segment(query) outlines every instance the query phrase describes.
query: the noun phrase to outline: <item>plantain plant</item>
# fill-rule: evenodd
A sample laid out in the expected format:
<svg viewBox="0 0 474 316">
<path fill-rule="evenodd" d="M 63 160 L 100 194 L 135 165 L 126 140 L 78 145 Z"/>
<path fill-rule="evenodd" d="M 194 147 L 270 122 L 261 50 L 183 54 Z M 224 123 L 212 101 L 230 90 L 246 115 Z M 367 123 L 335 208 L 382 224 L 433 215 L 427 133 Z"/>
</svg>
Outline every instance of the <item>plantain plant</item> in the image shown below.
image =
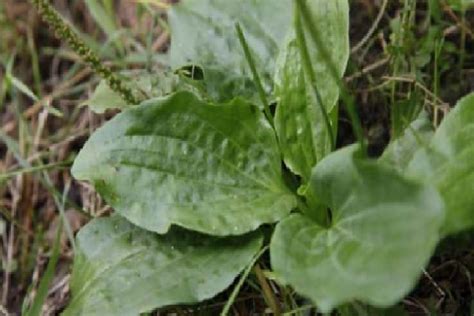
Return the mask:
<svg viewBox="0 0 474 316">
<path fill-rule="evenodd" d="M 171 29 L 170 68 L 175 71 L 172 85 L 163 88 L 159 82 L 148 87 L 150 98 L 133 107 L 104 84 L 100 85 L 93 100 L 93 109 L 121 108 L 121 112 L 94 133 L 77 156 L 72 169 L 74 178 L 90 182 L 117 213 L 111 217 L 94 219 L 79 232 L 71 283 L 72 299 L 64 315 L 136 315 L 168 305 L 196 303 L 214 296 L 230 286 L 238 275 L 268 246 L 273 274 L 280 285 L 288 285 L 313 302 L 321 312 L 328 312 L 346 303 L 357 301 L 380 307 L 388 307 L 398 302 L 412 289 L 441 238 L 474 226 L 474 197 L 470 192 L 474 186 L 474 122 L 474 94 L 463 98 L 434 132 L 422 116 L 390 144 L 380 159 L 368 159 L 359 121 L 351 114 L 358 143 L 335 150 L 338 116 L 338 100 L 341 95 L 350 113 L 354 114 L 353 104 L 341 79 L 349 57 L 349 0 L 267 1 L 186 0 L 171 8 L 168 17 Z"/>
</svg>

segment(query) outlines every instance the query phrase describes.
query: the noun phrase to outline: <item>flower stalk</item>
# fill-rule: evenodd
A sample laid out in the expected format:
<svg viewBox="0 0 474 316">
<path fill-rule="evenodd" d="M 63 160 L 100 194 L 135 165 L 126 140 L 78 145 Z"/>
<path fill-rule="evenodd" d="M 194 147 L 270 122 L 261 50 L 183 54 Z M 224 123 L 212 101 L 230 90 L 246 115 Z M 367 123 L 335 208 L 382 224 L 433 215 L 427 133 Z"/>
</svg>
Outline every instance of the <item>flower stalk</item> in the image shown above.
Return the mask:
<svg viewBox="0 0 474 316">
<path fill-rule="evenodd" d="M 60 15 L 49 2 L 49 0 L 31 0 L 31 1 L 37 9 L 42 19 L 52 28 L 59 39 L 63 40 L 100 76 L 106 81 L 110 88 L 121 96 L 128 104 L 138 104 L 140 101 L 133 93 L 131 89 L 125 85 L 119 77 L 113 73 L 111 69 L 103 64 L 100 59 L 94 51 L 86 45 L 84 41 L 80 38 L 72 28 Z"/>
</svg>

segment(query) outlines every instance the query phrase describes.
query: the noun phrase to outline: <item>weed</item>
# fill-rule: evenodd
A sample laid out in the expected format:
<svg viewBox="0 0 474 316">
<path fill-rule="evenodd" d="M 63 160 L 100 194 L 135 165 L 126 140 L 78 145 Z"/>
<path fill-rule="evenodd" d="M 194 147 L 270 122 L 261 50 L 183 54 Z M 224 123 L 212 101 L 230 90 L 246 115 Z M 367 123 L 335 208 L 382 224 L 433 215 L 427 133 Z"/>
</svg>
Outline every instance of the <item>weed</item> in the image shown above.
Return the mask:
<svg viewBox="0 0 474 316">
<path fill-rule="evenodd" d="M 151 313 L 154 309 L 201 313 L 222 309 L 224 315 L 241 307 L 247 291 L 256 292 L 274 314 L 295 315 L 313 309 L 338 315 L 401 314 L 400 306 L 386 309 L 404 299 L 405 309 L 420 308 L 454 311 L 444 304 L 446 285 L 437 283 L 437 269 L 427 264 L 441 240 L 443 244 L 474 226 L 471 194 L 474 148 L 468 133 L 472 130 L 474 95 L 461 97 L 452 111 L 447 110 L 445 79 L 459 76 L 471 62 L 468 21 L 469 2 L 450 3 L 430 1 L 425 5 L 417 1 L 383 2 L 379 12 L 372 12 L 374 23 L 350 51 L 348 0 L 287 1 L 266 2 L 188 1 L 166 9 L 172 38 L 164 72 L 153 74 L 154 53 L 152 35 L 144 36 L 143 55 L 132 56 L 144 69 L 114 74 L 70 28 L 46 1 L 37 1 L 47 22 L 62 35 L 71 48 L 105 78 L 86 104 L 99 113 L 118 108 L 121 112 L 93 133 L 73 162 L 72 173 L 77 180 L 88 181 L 116 213 L 103 217 L 110 209 L 83 197 L 80 203 L 95 219 L 80 230 L 75 241 L 67 207 L 79 208 L 67 197 L 92 191 L 87 184 L 74 182 L 71 195 L 67 176 L 63 195 L 56 189 L 57 179 L 49 175 L 67 168 L 71 157 L 47 155 L 38 149 L 49 113 L 56 120 L 77 120 L 85 110 L 71 110 L 50 101 L 71 92 L 90 72 L 82 76 L 76 63 L 64 77 L 69 78 L 60 92 L 44 93 L 41 58 L 30 32 L 26 45 L 32 66 L 30 78 L 18 75 L 16 58 L 2 54 L 6 73 L 0 99 L 14 105 L 15 121 L 9 121 L 0 134 L 8 154 L 0 168 L 18 162 L 0 175 L 0 181 L 20 188 L 2 213 L 9 222 L 6 255 L 9 270 L 4 273 L 3 301 L 5 305 L 19 269 L 23 284 L 34 266 L 28 255 L 30 241 L 38 238 L 31 228 L 28 183 L 35 181 L 46 188 L 57 210 L 74 256 L 70 296 L 64 314 L 105 315 Z M 110 43 L 97 52 L 118 59 L 116 64 L 126 68 L 130 48 L 142 45 L 124 34 L 114 18 L 112 1 L 87 1 L 87 7 Z M 32 283 L 23 304 L 23 313 L 39 314 L 46 301 L 54 267 L 62 267 L 58 252 L 63 237 L 58 233 L 44 277 Z M 442 298 L 437 302 L 410 299 L 425 295 L 419 286 L 432 288 Z M 456 20 L 457 46 L 453 44 L 451 24 L 446 23 L 446 15 Z M 392 137 L 385 150 L 386 139 L 377 145 L 382 157 L 373 159 L 374 141 Z M 61 142 L 72 129 L 68 127 L 51 137 Z M 22 99 L 34 101 L 33 109 L 26 111 L 19 107 Z M 81 122 L 73 137 L 83 138 L 88 133 Z M 18 267 L 15 261 L 15 235 L 20 241 Z M 463 297 L 455 311 L 469 310 Z M 139 6 L 151 13 L 154 0 Z M 233 289 L 207 301 L 232 285 L 241 273 Z M 366 104 L 379 104 L 374 115 Z M 170 306 L 203 302 L 194 307 Z M 7 135 L 18 130 L 19 141 Z M 342 80 L 349 60 L 349 76 Z M 163 24 L 156 16 L 151 25 Z M 87 81 L 75 90 L 82 93 Z M 41 109 L 38 125 L 33 119 Z M 87 114 L 91 123 L 98 118 Z M 438 262 L 439 249 L 432 261 Z M 372 9 L 368 1 L 359 2 Z M 417 289 L 410 293 L 421 276 Z M 339 109 L 338 98 L 345 107 Z"/>
</svg>

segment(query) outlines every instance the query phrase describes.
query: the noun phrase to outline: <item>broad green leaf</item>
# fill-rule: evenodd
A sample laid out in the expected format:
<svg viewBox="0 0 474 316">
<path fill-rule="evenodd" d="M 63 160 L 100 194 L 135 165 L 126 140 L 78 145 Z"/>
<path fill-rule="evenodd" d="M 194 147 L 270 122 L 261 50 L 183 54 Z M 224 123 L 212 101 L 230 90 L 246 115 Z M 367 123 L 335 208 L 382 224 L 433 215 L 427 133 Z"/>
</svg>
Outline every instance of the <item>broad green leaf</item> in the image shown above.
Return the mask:
<svg viewBox="0 0 474 316">
<path fill-rule="evenodd" d="M 445 201 L 446 207 L 446 220 L 442 230 L 445 235 L 474 227 L 474 196 L 472 192 L 474 185 L 474 93 L 461 99 L 453 110 L 447 116 L 436 131 L 428 148 L 420 148 L 407 168 L 409 173 L 436 185 Z"/>
<path fill-rule="evenodd" d="M 324 35 L 325 46 L 331 55 L 332 63 L 335 65 L 340 77 L 344 74 L 348 61 L 350 53 L 349 32 L 349 5 L 348 0 L 335 0 L 331 1 L 321 0 L 312 0 L 307 3 L 313 17 L 312 22 L 314 20 L 316 29 Z M 311 36 L 307 34 L 306 38 L 314 71 L 316 75 L 316 84 L 326 109 L 330 113 L 335 106 L 339 96 L 339 90 L 337 87 L 337 83 L 332 76 L 328 74 L 329 70 L 328 62 L 321 54 L 312 40 Z"/>
<path fill-rule="evenodd" d="M 281 145 L 285 163 L 295 173 L 303 177 L 306 182 L 310 176 L 312 167 L 331 151 L 331 141 L 317 100 L 313 95 L 309 81 L 305 75 L 297 43 L 293 36 L 280 54 L 277 62 L 275 78 L 275 93 L 278 103 L 275 118 L 275 125 Z M 309 2 L 318 29 L 324 31 L 326 43 L 341 76 L 345 70 L 349 55 L 349 13 L 348 0 L 338 0 L 332 1 L 318 0 Z M 331 118 L 334 131 L 337 123 L 337 108 L 336 104 L 339 96 L 339 87 L 329 74 L 326 61 L 321 57 L 314 45 L 309 45 L 312 62 L 317 79 L 316 85 L 321 97 L 323 105 Z"/>
<path fill-rule="evenodd" d="M 293 286 L 297 291 L 313 300 L 322 311 L 329 311 L 338 305 L 355 300 L 381 307 L 389 306 L 395 303 L 410 291 L 435 248 L 439 235 L 439 229 L 443 219 L 443 203 L 436 190 L 428 186 L 404 178 L 392 169 L 378 163 L 361 158 L 357 147 L 351 146 L 329 155 L 313 169 L 310 188 L 323 204 L 332 210 L 332 223 L 327 227 L 321 226 L 304 214 L 295 214 L 279 223 L 271 242 L 271 260 L 273 269 L 280 280 Z"/>
<path fill-rule="evenodd" d="M 182 90 L 191 91 L 202 96 L 202 91 L 188 79 L 182 76 L 164 72 L 164 73 L 159 72 L 154 74 L 140 72 L 136 73 L 131 73 L 123 74 L 123 77 L 131 88 L 137 93 L 139 98 L 143 99 L 164 96 L 178 90 Z M 128 103 L 117 93 L 109 87 L 105 80 L 102 80 L 96 88 L 92 96 L 84 102 L 96 113 L 103 113 L 109 109 L 117 109 L 122 110 L 134 106 Z"/>
<path fill-rule="evenodd" d="M 91 181 L 102 196 L 122 215 L 138 226 L 160 233 L 166 233 L 172 224 L 213 235 L 236 235 L 254 230 L 262 224 L 275 222 L 287 215 L 295 205 L 295 198 L 283 183 L 279 150 L 273 131 L 261 112 L 254 106 L 239 99 L 226 104 L 213 105 L 205 103 L 189 92 L 180 92 L 166 98 L 154 99 L 120 114 L 92 135 L 74 162 L 72 173 L 78 179 Z"/>
<path fill-rule="evenodd" d="M 215 99 L 221 101 L 228 100 L 236 96 L 255 96 L 257 92 L 253 82 L 251 73 L 238 39 L 234 23 L 239 22 L 242 27 L 267 93 L 271 92 L 275 60 L 286 33 L 291 28 L 292 0 L 261 1 L 249 0 L 232 1 L 224 0 L 186 0 L 172 7 L 168 16 L 171 32 L 170 60 L 172 67 L 177 68 L 190 64 L 194 64 L 203 68 L 209 94 Z"/>
<path fill-rule="evenodd" d="M 411 123 L 403 132 L 399 137 L 394 140 L 388 145 L 380 159 L 380 161 L 397 169 L 400 171 L 404 171 L 419 148 L 428 145 L 434 133 L 434 128 L 426 112 L 421 112 L 418 118 Z"/>
<path fill-rule="evenodd" d="M 120 95 L 111 89 L 108 85 L 105 80 L 102 80 L 95 89 L 91 97 L 83 103 L 88 105 L 94 113 L 104 113 L 108 109 L 124 109 L 133 106 L 128 104 Z"/>
<path fill-rule="evenodd" d="M 78 251 L 75 255 L 71 284 L 72 299 L 63 316 L 78 315 L 98 316 L 119 315 L 123 316 L 136 315 L 167 305 L 196 303 L 214 296 L 228 287 L 259 250 L 263 241 L 259 233 L 229 238 L 215 238 L 194 233 L 180 229 L 174 229 L 164 236 L 145 231 L 129 223 L 121 217 L 115 216 L 110 218 L 95 219 L 80 231 L 77 238 Z"/>
</svg>

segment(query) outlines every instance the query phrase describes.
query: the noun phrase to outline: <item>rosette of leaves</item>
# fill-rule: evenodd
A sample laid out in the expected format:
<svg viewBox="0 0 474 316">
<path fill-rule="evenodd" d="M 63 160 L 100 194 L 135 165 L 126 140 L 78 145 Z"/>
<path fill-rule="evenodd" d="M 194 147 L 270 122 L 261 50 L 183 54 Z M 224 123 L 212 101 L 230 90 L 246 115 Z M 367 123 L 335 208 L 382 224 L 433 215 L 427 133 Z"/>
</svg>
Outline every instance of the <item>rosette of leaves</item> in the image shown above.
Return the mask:
<svg viewBox="0 0 474 316">
<path fill-rule="evenodd" d="M 472 162 L 468 158 L 474 146 L 469 134 L 474 113 L 473 97 L 465 98 L 446 119 L 433 136 L 419 137 L 415 128 L 410 127 L 380 160 L 368 159 L 362 147 L 356 144 L 332 152 L 331 139 L 336 130 L 339 83 L 349 57 L 348 0 L 312 0 L 307 2 L 315 28 L 326 31 L 323 38 L 332 60 L 326 60 L 318 43 L 308 35 L 305 42 L 296 39 L 295 24 L 289 12 L 297 11 L 290 0 L 262 1 L 187 0 L 172 8 L 170 14 L 172 45 L 170 58 L 176 70 L 193 63 L 203 71 L 202 85 L 207 94 L 205 98 L 189 90 L 168 91 L 165 96 L 150 99 L 137 106 L 127 107 L 93 134 L 75 160 L 72 171 L 76 179 L 91 182 L 102 197 L 115 209 L 115 216 L 93 220 L 79 232 L 71 285 L 72 299 L 64 315 L 137 315 L 166 305 L 195 303 L 212 297 L 230 286 L 239 273 L 252 262 L 263 246 L 263 240 L 269 240 L 271 264 L 277 282 L 282 286 L 288 285 L 311 300 L 320 311 L 327 312 L 343 304 L 357 301 L 380 307 L 387 307 L 397 302 L 412 289 L 442 235 L 472 226 L 472 221 L 466 224 L 467 213 L 473 214 L 470 197 L 457 201 L 463 189 L 474 182 Z M 234 24 L 240 23 L 262 78 L 263 92 L 276 101 L 275 117 L 266 117 L 253 98 L 259 92 L 235 33 Z M 468 174 L 459 186 L 451 180 L 461 172 Z M 399 162 L 399 153 L 390 150 L 404 151 L 412 159 Z M 301 62 L 304 49 L 310 54 L 311 64 Z M 329 133 L 323 115 L 329 116 L 333 133 Z M 316 83 L 307 79 L 311 70 L 317 77 Z M 337 79 L 328 70 L 331 65 L 336 69 Z M 320 97 L 313 95 L 315 83 Z"/>
</svg>

